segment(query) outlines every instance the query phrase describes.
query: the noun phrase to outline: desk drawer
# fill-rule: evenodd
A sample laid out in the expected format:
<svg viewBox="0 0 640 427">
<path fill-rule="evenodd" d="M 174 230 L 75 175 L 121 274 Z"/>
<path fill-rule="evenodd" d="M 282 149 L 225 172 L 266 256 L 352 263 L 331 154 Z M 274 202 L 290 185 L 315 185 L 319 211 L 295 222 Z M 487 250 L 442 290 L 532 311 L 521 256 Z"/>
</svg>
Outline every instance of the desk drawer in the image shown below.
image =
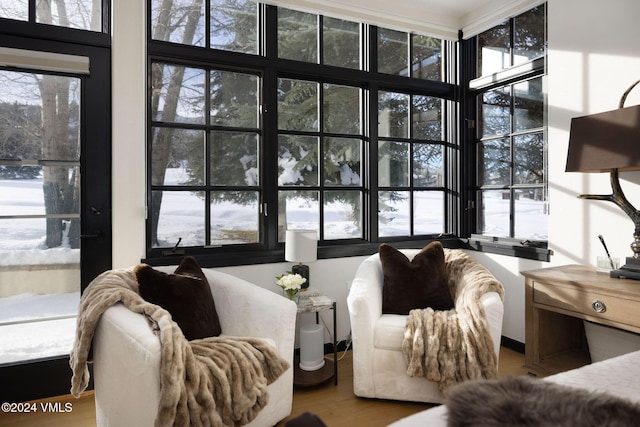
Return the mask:
<svg viewBox="0 0 640 427">
<path fill-rule="evenodd" d="M 639 326 L 640 321 L 637 314 L 640 309 L 640 301 L 628 299 L 567 287 L 551 285 L 540 282 L 534 282 L 533 287 L 533 303 L 546 305 L 571 313 L 566 313 L 578 317 L 605 320 L 609 323 L 619 323 L 622 328 L 626 329 L 623 325 Z"/>
</svg>

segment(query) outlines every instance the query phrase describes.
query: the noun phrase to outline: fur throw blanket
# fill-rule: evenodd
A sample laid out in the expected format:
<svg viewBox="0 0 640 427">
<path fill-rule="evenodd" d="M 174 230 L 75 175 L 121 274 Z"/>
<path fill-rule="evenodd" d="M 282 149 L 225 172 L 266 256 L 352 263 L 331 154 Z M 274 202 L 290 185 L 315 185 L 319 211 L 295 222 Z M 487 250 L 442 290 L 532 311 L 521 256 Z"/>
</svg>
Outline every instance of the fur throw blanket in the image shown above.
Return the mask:
<svg viewBox="0 0 640 427">
<path fill-rule="evenodd" d="M 423 377 L 437 383 L 441 392 L 451 385 L 470 379 L 495 378 L 497 374 L 497 360 L 484 310 L 480 302 L 480 297 L 487 292 L 494 291 L 504 298 L 503 286 L 486 268 L 470 256 L 459 250 L 445 250 L 445 261 L 450 292 L 454 297 L 455 307 L 447 311 L 435 311 L 429 308 L 410 311 L 406 323 L 402 349 L 408 366 L 407 371 L 408 376 Z"/>
<path fill-rule="evenodd" d="M 640 419 L 640 406 L 620 397 L 552 383 L 537 379 L 524 376 L 497 380 L 471 381 L 450 388 L 445 402 L 448 410 L 448 427 L 490 427 L 494 426 L 549 427 L 561 426 L 568 427 L 628 427 L 637 426 Z"/>
<path fill-rule="evenodd" d="M 91 359 L 91 348 L 93 336 L 101 315 L 113 304 L 120 302 L 133 312 L 142 314 L 147 318 L 154 333 L 159 337 L 161 344 L 160 400 L 155 426 L 231 426 L 244 425 L 251 421 L 268 402 L 267 387 L 289 368 L 288 362 L 280 357 L 276 350 L 263 340 L 251 338 L 232 338 L 216 337 L 187 341 L 179 327 L 171 318 L 170 313 L 156 305 L 146 302 L 138 293 L 138 284 L 132 270 L 111 270 L 97 277 L 84 292 L 80 304 L 76 337 L 70 359 L 70 365 L 73 373 L 71 392 L 76 397 L 87 388 L 89 380 L 89 372 L 87 364 Z"/>
</svg>

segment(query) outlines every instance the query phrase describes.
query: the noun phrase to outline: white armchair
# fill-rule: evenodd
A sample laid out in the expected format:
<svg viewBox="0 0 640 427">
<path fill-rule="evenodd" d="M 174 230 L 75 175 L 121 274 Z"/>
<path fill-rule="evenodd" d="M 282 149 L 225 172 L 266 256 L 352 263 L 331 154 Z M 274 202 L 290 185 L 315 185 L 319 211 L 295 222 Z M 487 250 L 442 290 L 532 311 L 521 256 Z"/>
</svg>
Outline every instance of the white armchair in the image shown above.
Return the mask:
<svg viewBox="0 0 640 427">
<path fill-rule="evenodd" d="M 96 330 L 93 342 L 93 371 L 97 425 L 119 427 L 133 426 L 138 427 L 153 426 L 160 398 L 160 342 L 143 316 L 130 311 L 119 302 L 107 310 L 102 316 Z M 291 367 L 268 387 L 269 402 L 248 426 L 273 426 L 291 413 L 293 390 L 293 360 L 295 327 L 297 310 L 295 304 L 280 295 L 228 274 L 203 268 L 210 285 L 224 336 L 254 337 L 266 339 L 276 347 L 281 356 L 289 362 Z M 172 273 L 177 266 L 155 268 L 166 273 Z"/>
<path fill-rule="evenodd" d="M 406 315 L 382 314 L 382 301 L 383 271 L 379 254 L 374 254 L 363 261 L 356 272 L 347 300 L 353 340 L 353 370 L 354 392 L 357 396 L 363 397 L 437 403 L 442 403 L 443 399 L 438 388 L 438 384 L 421 377 L 411 377 L 406 374 L 407 366 L 402 349 Z M 497 358 L 499 354 L 503 313 L 503 302 L 498 292 L 487 292 L 479 300 L 484 309 L 489 326 L 489 331 Z M 466 285 L 465 271 L 459 271 L 459 277 L 449 276 L 448 281 L 454 280 L 457 289 Z M 404 248 L 401 252 L 411 259 L 421 250 Z M 446 269 L 449 273 L 449 256 L 456 250 L 444 249 Z"/>
</svg>

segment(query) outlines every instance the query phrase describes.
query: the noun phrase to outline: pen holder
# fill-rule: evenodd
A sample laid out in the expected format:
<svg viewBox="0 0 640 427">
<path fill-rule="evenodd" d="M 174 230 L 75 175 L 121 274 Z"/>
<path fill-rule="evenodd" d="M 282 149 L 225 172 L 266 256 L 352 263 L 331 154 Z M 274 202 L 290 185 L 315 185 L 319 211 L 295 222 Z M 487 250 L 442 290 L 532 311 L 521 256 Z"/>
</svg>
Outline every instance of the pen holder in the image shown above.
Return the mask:
<svg viewBox="0 0 640 427">
<path fill-rule="evenodd" d="M 620 259 L 617 257 L 611 257 L 611 261 L 607 256 L 601 255 L 603 256 L 597 256 L 596 271 L 604 273 L 608 273 L 612 270 L 618 269 L 620 266 Z M 611 267 L 613 263 L 613 268 Z"/>
</svg>

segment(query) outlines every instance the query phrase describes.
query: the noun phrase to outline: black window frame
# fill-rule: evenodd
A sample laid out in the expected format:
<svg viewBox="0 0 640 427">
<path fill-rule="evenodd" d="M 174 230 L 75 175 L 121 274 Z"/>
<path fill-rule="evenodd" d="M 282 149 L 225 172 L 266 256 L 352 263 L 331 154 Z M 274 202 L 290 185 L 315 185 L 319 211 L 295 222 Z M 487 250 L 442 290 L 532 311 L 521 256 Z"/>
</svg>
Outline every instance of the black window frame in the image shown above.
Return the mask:
<svg viewBox="0 0 640 427">
<path fill-rule="evenodd" d="M 483 235 L 478 231 L 480 210 L 477 194 L 482 187 L 478 182 L 478 171 L 481 159 L 477 158 L 477 146 L 481 139 L 477 134 L 478 107 L 477 98 L 488 91 L 515 84 L 537 78 L 543 78 L 546 74 L 546 54 L 526 62 L 510 66 L 489 75 L 478 76 L 478 35 L 465 40 L 460 32 L 460 39 L 462 61 L 461 74 L 461 106 L 465 118 L 460 123 L 460 131 L 462 136 L 461 155 L 464 167 L 461 176 L 465 189 L 462 202 L 465 207 L 466 215 L 462 216 L 460 237 L 465 238 L 467 247 L 479 251 L 543 261 L 549 261 L 553 252 L 549 249 L 547 241 Z M 513 65 L 515 28 L 516 15 L 499 25 L 508 24 L 510 31 L 510 60 Z M 543 133 L 545 141 L 545 181 L 544 188 L 546 193 L 548 186 L 548 170 L 546 156 L 548 141 L 546 123 L 538 131 Z M 511 231 L 514 226 L 513 215 L 509 220 Z M 511 200 L 515 186 L 511 185 L 509 190 Z M 539 6 L 544 8 L 546 27 L 546 2 Z M 546 116 L 547 101 L 545 93 L 544 107 Z M 510 116 L 514 115 L 512 110 Z"/>
<path fill-rule="evenodd" d="M 456 237 L 458 231 L 460 196 L 459 181 L 456 177 L 459 154 L 457 136 L 458 93 L 456 89 L 454 72 L 446 74 L 453 83 L 426 80 L 379 73 L 375 71 L 377 62 L 376 50 L 377 26 L 361 24 L 362 44 L 375 47 L 368 50 L 367 60 L 359 70 L 277 58 L 277 6 L 261 5 L 259 11 L 261 34 L 268 35 L 257 55 L 210 49 L 208 38 L 204 48 L 176 44 L 152 39 L 150 6 L 147 15 L 147 57 L 168 62 L 199 63 L 214 67 L 228 67 L 262 72 L 263 80 L 263 130 L 264 144 L 272 144 L 265 151 L 262 168 L 262 177 L 265 188 L 264 200 L 266 218 L 263 245 L 222 246 L 214 248 L 194 247 L 152 248 L 148 232 L 147 237 L 145 262 L 154 265 L 174 265 L 184 254 L 196 256 L 203 266 L 222 266 L 282 262 L 284 258 L 283 244 L 278 241 L 277 223 L 270 219 L 277 218 L 277 171 L 267 165 L 275 165 L 277 153 L 274 145 L 278 134 L 276 112 L 275 86 L 279 76 L 327 83 L 361 87 L 365 92 L 365 109 L 374 112 L 365 117 L 364 143 L 367 147 L 364 174 L 363 218 L 368 225 L 364 231 L 364 239 L 347 239 L 336 241 L 319 241 L 318 258 L 328 258 L 372 254 L 384 240 L 398 246 L 419 248 L 436 239 L 441 239 L 447 247 L 461 247 L 464 243 Z M 446 172 L 448 186 L 445 190 L 444 205 L 446 232 L 432 235 L 406 236 L 391 238 L 379 238 L 377 226 L 378 216 L 374 203 L 377 192 L 377 145 L 377 94 L 380 89 L 443 98 L 447 107 L 445 127 L 447 139 L 441 142 L 445 148 Z M 443 41 L 443 61 L 457 62 L 456 42 Z M 151 226 L 147 218 L 147 232 Z"/>
</svg>

